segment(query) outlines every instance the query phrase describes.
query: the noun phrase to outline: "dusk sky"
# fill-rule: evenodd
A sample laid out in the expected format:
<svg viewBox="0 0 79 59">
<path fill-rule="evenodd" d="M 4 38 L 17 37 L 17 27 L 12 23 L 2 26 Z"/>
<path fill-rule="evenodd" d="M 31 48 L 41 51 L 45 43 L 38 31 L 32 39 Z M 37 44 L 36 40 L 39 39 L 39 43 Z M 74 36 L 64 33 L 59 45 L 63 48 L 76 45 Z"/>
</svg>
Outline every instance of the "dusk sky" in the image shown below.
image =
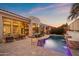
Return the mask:
<svg viewBox="0 0 79 59">
<path fill-rule="evenodd" d="M 13 12 L 20 15 L 27 17 L 30 16 L 35 16 L 39 18 L 42 23 L 47 24 L 52 26 L 56 26 L 56 27 L 61 25 L 62 24 L 66 23 L 67 18 L 69 15 L 70 9 L 72 4 L 67 3 L 66 5 L 66 3 L 62 4 L 58 3 L 27 3 L 23 4 L 25 3 L 21 4 L 23 3 L 19 4 L 21 3 L 13 4 L 11 3 L 7 4 L 3 3 L 5 4 L 0 4 L 0 9 L 2 9 Z"/>
</svg>

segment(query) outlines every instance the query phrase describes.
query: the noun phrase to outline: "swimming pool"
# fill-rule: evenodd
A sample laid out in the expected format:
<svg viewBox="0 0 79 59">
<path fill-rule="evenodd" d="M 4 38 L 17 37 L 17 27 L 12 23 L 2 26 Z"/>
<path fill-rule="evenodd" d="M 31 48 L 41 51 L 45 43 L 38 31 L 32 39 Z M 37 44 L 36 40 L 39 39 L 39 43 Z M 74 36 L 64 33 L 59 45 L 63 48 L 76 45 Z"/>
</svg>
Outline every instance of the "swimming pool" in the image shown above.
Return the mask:
<svg viewBox="0 0 79 59">
<path fill-rule="evenodd" d="M 42 47 L 52 50 L 53 50 L 63 53 L 68 56 L 71 56 L 72 55 L 69 49 L 66 44 L 66 42 L 63 35 L 52 35 L 47 38 L 42 40 Z"/>
</svg>

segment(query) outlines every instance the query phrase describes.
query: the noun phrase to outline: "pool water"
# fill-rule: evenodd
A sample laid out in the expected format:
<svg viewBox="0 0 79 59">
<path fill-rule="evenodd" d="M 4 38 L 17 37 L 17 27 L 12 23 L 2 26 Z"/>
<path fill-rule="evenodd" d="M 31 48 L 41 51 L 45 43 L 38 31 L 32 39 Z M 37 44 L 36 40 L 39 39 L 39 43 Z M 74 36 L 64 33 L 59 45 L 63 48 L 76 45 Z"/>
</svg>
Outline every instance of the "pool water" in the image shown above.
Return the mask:
<svg viewBox="0 0 79 59">
<path fill-rule="evenodd" d="M 57 51 L 65 54 L 66 55 L 71 56 L 72 55 L 66 44 L 66 42 L 63 35 L 52 35 L 50 36 L 46 39 L 44 45 L 43 43 L 43 47 L 48 49 Z"/>
</svg>

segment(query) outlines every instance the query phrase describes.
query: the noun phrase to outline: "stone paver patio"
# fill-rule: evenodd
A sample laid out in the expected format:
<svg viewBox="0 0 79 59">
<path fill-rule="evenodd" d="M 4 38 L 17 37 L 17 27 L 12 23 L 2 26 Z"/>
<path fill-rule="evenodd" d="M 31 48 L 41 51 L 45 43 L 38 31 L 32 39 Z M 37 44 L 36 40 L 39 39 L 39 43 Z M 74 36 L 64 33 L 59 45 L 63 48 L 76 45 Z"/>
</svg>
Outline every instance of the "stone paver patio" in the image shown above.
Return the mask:
<svg viewBox="0 0 79 59">
<path fill-rule="evenodd" d="M 21 40 L 9 43 L 6 43 L 0 44 L 0 55 L 3 56 L 61 56 L 65 55 L 65 54 L 55 51 L 51 50 L 53 51 L 43 48 L 44 47 L 39 47 L 35 45 L 31 45 L 31 39 L 33 38 L 28 38 Z"/>
</svg>

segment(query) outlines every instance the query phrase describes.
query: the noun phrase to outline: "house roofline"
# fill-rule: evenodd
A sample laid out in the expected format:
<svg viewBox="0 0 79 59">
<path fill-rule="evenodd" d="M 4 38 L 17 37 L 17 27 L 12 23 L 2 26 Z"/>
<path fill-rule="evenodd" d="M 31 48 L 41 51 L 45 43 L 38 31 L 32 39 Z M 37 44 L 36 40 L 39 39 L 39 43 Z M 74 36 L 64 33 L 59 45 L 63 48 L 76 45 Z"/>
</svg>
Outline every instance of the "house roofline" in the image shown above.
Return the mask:
<svg viewBox="0 0 79 59">
<path fill-rule="evenodd" d="M 12 12 L 6 10 L 0 9 L 0 12 L 13 16 L 19 18 L 23 19 L 23 20 L 30 21 L 30 19 L 25 17 Z M 28 19 L 29 20 L 27 20 L 27 19 Z"/>
</svg>

